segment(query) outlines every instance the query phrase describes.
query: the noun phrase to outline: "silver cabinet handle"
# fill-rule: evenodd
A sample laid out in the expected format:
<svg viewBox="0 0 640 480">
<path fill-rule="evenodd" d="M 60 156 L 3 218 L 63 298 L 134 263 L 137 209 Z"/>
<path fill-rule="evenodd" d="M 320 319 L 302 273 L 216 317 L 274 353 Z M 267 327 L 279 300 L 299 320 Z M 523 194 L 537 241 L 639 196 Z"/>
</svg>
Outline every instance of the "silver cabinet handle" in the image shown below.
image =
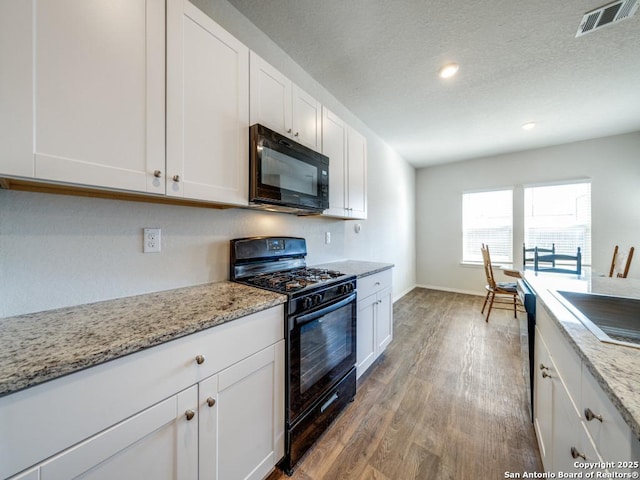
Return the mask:
<svg viewBox="0 0 640 480">
<path fill-rule="evenodd" d="M 174 175 L 172 178 L 175 183 L 180 182 L 180 176 L 178 175 Z"/>
<path fill-rule="evenodd" d="M 547 370 L 550 368 L 544 365 L 545 364 L 540 363 L 539 368 L 541 370 Z"/>
<path fill-rule="evenodd" d="M 292 133 L 292 129 L 290 127 L 287 131 L 287 133 Z"/>
<path fill-rule="evenodd" d="M 216 401 L 214 398 L 210 397 L 209 396 L 206 400 L 206 402 L 209 407 L 213 407 L 215 405 Z"/>
<path fill-rule="evenodd" d="M 586 460 L 586 455 L 578 451 L 576 447 L 571 447 L 571 454 L 572 458 L 576 459 L 580 457 L 581 458 L 584 460 Z"/>
<path fill-rule="evenodd" d="M 155 170 L 153 174 L 155 176 L 153 177 L 160 178 L 162 176 L 162 172 L 159 170 Z"/>
<path fill-rule="evenodd" d="M 543 371 L 542 373 L 542 377 L 545 378 L 552 378 L 550 374 L 548 373 L 546 372 L 548 371 Z"/>
<path fill-rule="evenodd" d="M 601 415 L 596 415 L 590 408 L 586 408 L 584 411 L 585 419 L 586 417 L 587 421 L 591 421 L 595 419 L 601 422 L 602 424 L 603 420 L 603 419 Z"/>
<path fill-rule="evenodd" d="M 199 365 L 203 364 L 205 361 L 205 356 L 200 354 L 195 357 L 196 363 Z"/>
<path fill-rule="evenodd" d="M 186 420 L 189 421 L 193 419 L 195 415 L 195 413 L 194 411 L 189 409 L 190 410 L 186 410 L 185 413 Z"/>
<path fill-rule="evenodd" d="M 299 132 L 297 132 L 293 135 L 296 137 L 299 137 Z"/>
</svg>

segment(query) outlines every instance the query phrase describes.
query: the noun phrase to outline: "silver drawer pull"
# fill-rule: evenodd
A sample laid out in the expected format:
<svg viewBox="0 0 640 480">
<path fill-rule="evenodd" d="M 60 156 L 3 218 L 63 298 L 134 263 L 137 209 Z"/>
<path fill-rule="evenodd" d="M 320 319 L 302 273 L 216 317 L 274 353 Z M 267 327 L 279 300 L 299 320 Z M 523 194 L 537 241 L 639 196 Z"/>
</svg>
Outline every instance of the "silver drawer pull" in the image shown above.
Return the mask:
<svg viewBox="0 0 640 480">
<path fill-rule="evenodd" d="M 338 399 L 338 392 L 335 392 L 321 407 L 320 411 L 322 413 L 332 404 Z"/>
<path fill-rule="evenodd" d="M 603 419 L 601 415 L 596 415 L 590 408 L 586 408 L 584 411 L 585 419 L 586 417 L 587 421 L 591 421 L 595 419 L 601 422 L 602 424 L 603 420 Z"/>
<path fill-rule="evenodd" d="M 209 407 L 213 407 L 215 405 L 216 401 L 214 398 L 210 397 L 209 396 L 206 400 L 206 402 Z"/>
<path fill-rule="evenodd" d="M 205 356 L 200 354 L 195 357 L 196 363 L 199 365 L 203 364 L 205 361 Z"/>
<path fill-rule="evenodd" d="M 195 415 L 195 412 L 192 410 L 186 410 L 185 413 L 186 420 L 189 421 L 193 419 Z"/>
<path fill-rule="evenodd" d="M 571 455 L 573 459 L 581 458 L 584 460 L 586 460 L 586 455 L 578 451 L 576 447 L 571 447 Z"/>
<path fill-rule="evenodd" d="M 546 372 L 548 371 L 543 371 L 542 373 L 542 377 L 545 378 L 552 378 L 552 376 L 548 373 Z"/>
</svg>

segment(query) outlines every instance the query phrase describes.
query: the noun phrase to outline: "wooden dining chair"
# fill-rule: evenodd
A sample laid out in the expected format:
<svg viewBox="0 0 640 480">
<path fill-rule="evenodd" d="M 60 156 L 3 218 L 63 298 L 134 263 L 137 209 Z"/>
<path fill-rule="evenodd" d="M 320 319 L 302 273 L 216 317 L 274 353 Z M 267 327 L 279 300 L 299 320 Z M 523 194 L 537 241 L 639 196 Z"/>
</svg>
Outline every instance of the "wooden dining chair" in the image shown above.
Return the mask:
<svg viewBox="0 0 640 480">
<path fill-rule="evenodd" d="M 513 309 L 514 313 L 514 318 L 517 318 L 517 314 L 519 299 L 515 282 L 496 282 L 493 272 L 488 245 L 482 244 L 481 249 L 485 274 L 487 283 L 485 287 L 487 292 L 481 312 L 483 314 L 488 304 L 488 309 L 485 320 L 487 323 L 493 308 L 500 309 Z"/>
<path fill-rule="evenodd" d="M 541 255 L 537 247 L 535 248 L 534 255 L 534 271 L 539 272 L 566 273 L 580 275 L 582 265 L 581 250 L 578 246 L 576 255 L 558 254 L 551 254 Z M 550 264 L 553 266 L 546 266 L 546 264 Z"/>
<path fill-rule="evenodd" d="M 626 263 L 624 256 L 619 254 L 619 249 L 618 245 L 615 245 L 614 251 L 609 274 L 609 277 L 613 277 L 615 271 L 615 277 L 620 278 L 627 278 L 634 251 L 634 247 L 630 247 L 629 251 L 626 257 Z M 620 265 L 625 262 L 624 270 L 620 270 Z"/>
<path fill-rule="evenodd" d="M 550 249 L 546 248 L 538 247 L 532 247 L 527 248 L 525 243 L 523 243 L 523 256 L 522 254 L 523 262 L 523 269 L 526 269 L 527 263 L 533 266 L 534 262 L 534 253 L 536 248 L 538 248 L 538 253 L 546 253 L 554 255 L 555 253 L 555 243 L 552 243 L 552 247 Z M 555 266 L 552 262 L 552 266 L 555 267 Z"/>
</svg>

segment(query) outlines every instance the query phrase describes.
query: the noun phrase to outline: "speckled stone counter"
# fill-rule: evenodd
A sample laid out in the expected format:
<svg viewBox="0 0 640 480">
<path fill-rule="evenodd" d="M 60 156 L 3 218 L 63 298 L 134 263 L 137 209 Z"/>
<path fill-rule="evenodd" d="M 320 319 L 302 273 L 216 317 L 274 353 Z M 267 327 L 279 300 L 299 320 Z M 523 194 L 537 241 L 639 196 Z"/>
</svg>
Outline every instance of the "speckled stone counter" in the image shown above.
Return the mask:
<svg viewBox="0 0 640 480">
<path fill-rule="evenodd" d="M 348 274 L 354 274 L 359 278 L 377 273 L 394 267 L 394 264 L 365 261 L 349 260 L 342 261 L 338 261 L 319 265 L 314 265 L 314 267 L 321 268 L 325 268 L 339 271 Z"/>
<path fill-rule="evenodd" d="M 72 307 L 0 319 L 0 396 L 105 362 L 284 303 L 287 296 L 231 282 L 220 282 L 206 285 L 183 288 Z"/>
<path fill-rule="evenodd" d="M 554 297 L 551 291 L 560 290 L 611 295 L 632 298 L 640 298 L 640 280 L 591 276 L 588 271 L 583 276 L 556 274 L 537 274 L 527 271 L 523 274 L 526 281 L 534 290 L 536 294 L 569 343 L 582 359 L 584 364 L 619 411 L 631 429 L 636 438 L 640 439 L 640 348 L 636 348 L 601 342 L 568 310 Z"/>
</svg>

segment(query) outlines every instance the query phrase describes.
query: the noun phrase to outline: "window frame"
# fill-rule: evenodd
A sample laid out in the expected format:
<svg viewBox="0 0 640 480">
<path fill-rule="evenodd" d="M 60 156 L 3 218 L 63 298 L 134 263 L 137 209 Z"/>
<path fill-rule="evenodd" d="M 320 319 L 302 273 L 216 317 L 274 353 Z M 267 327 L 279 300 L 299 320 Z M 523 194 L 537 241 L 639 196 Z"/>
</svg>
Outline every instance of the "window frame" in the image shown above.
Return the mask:
<svg viewBox="0 0 640 480">
<path fill-rule="evenodd" d="M 462 249 L 462 258 L 461 263 L 464 265 L 482 265 L 482 255 L 480 249 L 482 243 L 488 244 L 491 250 L 491 259 L 493 264 L 502 265 L 513 265 L 514 219 L 514 196 L 515 188 L 511 186 L 462 191 L 461 199 L 461 211 Z M 507 227 L 510 231 L 509 235 L 505 236 L 506 242 L 501 243 L 499 247 L 495 247 L 498 237 L 487 237 L 479 242 L 473 239 L 474 235 L 468 236 L 467 233 L 471 226 L 466 225 L 467 216 L 465 210 L 468 196 L 472 195 L 491 194 L 508 193 L 510 198 L 509 204 L 509 215 L 510 223 Z M 508 253 L 505 255 L 499 253 L 504 251 Z M 478 247 L 473 249 L 473 245 Z M 468 245 L 470 241 L 472 245 Z M 494 249 L 498 254 L 494 253 Z"/>
<path fill-rule="evenodd" d="M 591 178 L 575 178 L 550 182 L 544 182 L 532 184 L 524 184 L 522 194 L 522 236 L 524 244 L 528 248 L 536 246 L 527 242 L 527 219 L 530 215 L 527 211 L 527 190 L 530 189 L 550 187 L 559 187 L 572 185 L 585 184 L 589 185 L 589 205 L 588 210 L 589 218 L 588 227 L 586 230 L 587 236 L 587 240 L 585 244 L 581 246 L 582 266 L 591 266 L 592 260 L 592 243 L 593 229 L 592 220 L 593 216 L 592 212 L 593 198 L 593 182 Z M 563 251 L 561 246 L 558 252 L 558 245 L 556 245 L 556 253 L 563 253 L 574 255 L 575 251 L 571 249 Z M 546 244 L 537 246 L 547 247 Z"/>
</svg>

